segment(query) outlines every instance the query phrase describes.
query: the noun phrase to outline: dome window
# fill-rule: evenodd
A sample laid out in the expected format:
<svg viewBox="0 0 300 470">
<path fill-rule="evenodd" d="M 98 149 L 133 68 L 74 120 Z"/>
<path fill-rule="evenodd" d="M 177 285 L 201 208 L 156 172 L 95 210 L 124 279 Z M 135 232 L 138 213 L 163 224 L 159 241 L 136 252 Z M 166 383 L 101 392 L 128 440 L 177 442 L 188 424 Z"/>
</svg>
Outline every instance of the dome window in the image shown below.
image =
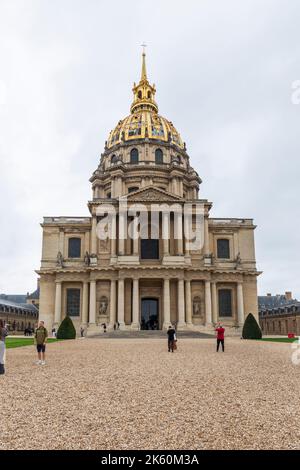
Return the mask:
<svg viewBox="0 0 300 470">
<path fill-rule="evenodd" d="M 163 153 L 161 149 L 156 149 L 155 152 L 155 163 L 158 164 L 163 164 Z"/>
<path fill-rule="evenodd" d="M 148 96 L 147 94 L 149 100 L 150 98 L 151 100 L 151 93 L 152 92 L 148 91 Z"/>
<path fill-rule="evenodd" d="M 130 163 L 133 164 L 138 164 L 139 160 L 139 153 L 137 149 L 135 148 L 133 148 L 130 153 Z"/>
<path fill-rule="evenodd" d="M 138 98 L 141 99 L 142 99 L 142 91 L 139 91 L 138 94 Z"/>
<path fill-rule="evenodd" d="M 111 164 L 116 164 L 118 161 L 119 160 L 117 156 L 114 154 L 113 156 L 112 154 L 111 160 Z"/>
</svg>

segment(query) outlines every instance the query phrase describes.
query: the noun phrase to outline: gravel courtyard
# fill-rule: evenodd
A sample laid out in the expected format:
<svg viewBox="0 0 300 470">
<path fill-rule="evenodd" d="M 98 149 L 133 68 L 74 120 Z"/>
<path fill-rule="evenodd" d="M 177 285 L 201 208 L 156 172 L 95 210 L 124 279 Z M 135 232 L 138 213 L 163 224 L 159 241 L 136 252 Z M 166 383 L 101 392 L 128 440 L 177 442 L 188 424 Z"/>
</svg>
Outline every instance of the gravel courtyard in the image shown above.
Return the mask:
<svg viewBox="0 0 300 470">
<path fill-rule="evenodd" d="M 214 339 L 180 339 L 178 351 L 173 354 L 166 352 L 166 341 L 159 339 L 84 339 L 73 341 L 49 344 L 47 348 L 47 366 L 35 366 L 35 350 L 32 346 L 7 350 L 7 376 L 0 376 L 1 408 L 0 433 L 0 449 L 260 449 L 300 449 L 300 367 L 291 363 L 291 345 L 285 344 L 227 339 L 227 352 L 216 354 Z"/>
</svg>

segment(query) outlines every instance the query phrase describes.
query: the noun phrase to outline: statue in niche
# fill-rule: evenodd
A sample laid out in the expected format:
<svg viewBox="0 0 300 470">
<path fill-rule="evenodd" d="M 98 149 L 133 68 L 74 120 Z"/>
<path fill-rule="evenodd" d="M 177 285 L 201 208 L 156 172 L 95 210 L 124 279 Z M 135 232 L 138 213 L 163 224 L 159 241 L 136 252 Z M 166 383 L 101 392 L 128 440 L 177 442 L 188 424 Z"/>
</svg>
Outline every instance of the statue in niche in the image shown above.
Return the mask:
<svg viewBox="0 0 300 470">
<path fill-rule="evenodd" d="M 108 301 L 107 297 L 103 296 L 102 298 L 101 296 L 99 310 L 100 315 L 106 315 L 107 310 L 108 306 Z"/>
<path fill-rule="evenodd" d="M 242 262 L 240 254 L 240 252 L 238 252 L 235 262 L 236 264 L 235 269 L 237 269 L 241 263 Z"/>
<path fill-rule="evenodd" d="M 61 252 L 59 251 L 57 255 L 57 266 L 63 268 L 63 256 Z"/>
<path fill-rule="evenodd" d="M 86 250 L 86 252 L 84 258 L 84 264 L 87 266 L 91 265 L 90 264 L 90 256 Z"/>
<path fill-rule="evenodd" d="M 200 316 L 201 314 L 201 301 L 200 297 L 195 297 L 193 301 L 193 315 L 196 316 Z"/>
</svg>

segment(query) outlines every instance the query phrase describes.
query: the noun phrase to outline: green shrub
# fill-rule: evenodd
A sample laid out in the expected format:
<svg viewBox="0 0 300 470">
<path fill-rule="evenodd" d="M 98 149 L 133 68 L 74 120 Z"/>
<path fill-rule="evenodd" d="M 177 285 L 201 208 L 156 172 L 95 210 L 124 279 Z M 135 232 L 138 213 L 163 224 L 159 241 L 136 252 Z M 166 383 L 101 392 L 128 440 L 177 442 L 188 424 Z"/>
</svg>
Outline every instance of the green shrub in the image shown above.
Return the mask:
<svg viewBox="0 0 300 470">
<path fill-rule="evenodd" d="M 57 332 L 57 339 L 75 339 L 76 337 L 76 331 L 72 321 L 70 317 L 66 316 L 60 325 Z"/>
<path fill-rule="evenodd" d="M 244 323 L 242 334 L 243 339 L 261 339 L 262 337 L 262 333 L 260 328 L 255 318 L 252 313 L 249 313 Z"/>
</svg>

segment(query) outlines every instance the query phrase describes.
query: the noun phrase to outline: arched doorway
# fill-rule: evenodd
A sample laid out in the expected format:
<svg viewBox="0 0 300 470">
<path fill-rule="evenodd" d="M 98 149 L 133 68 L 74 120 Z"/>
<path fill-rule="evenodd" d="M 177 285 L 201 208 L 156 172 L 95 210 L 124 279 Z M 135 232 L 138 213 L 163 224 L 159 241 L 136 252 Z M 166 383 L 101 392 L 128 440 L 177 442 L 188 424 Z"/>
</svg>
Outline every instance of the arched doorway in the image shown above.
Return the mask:
<svg viewBox="0 0 300 470">
<path fill-rule="evenodd" d="M 159 300 L 155 298 L 143 298 L 141 304 L 141 330 L 159 330 Z"/>
</svg>

